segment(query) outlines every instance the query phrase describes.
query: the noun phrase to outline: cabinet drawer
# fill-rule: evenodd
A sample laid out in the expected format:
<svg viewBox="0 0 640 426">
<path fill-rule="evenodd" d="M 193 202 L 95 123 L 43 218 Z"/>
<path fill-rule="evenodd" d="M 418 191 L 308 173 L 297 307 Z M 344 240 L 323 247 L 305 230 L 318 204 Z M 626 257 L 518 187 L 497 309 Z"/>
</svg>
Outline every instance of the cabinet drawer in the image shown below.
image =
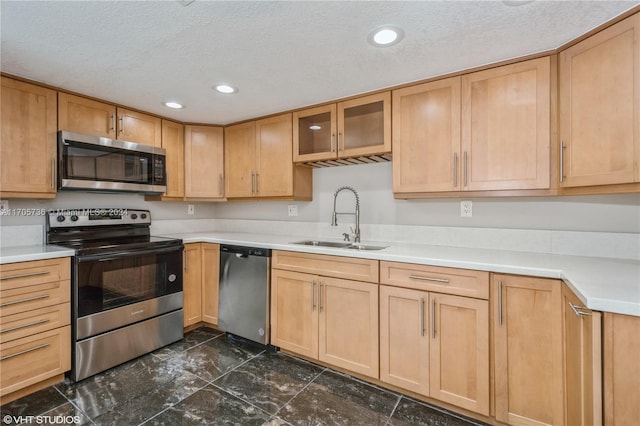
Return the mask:
<svg viewBox="0 0 640 426">
<path fill-rule="evenodd" d="M 366 259 L 337 256 L 304 253 L 283 251 L 273 251 L 272 266 L 274 268 L 321 275 L 331 277 L 371 282 L 378 282 L 378 261 Z"/>
<path fill-rule="evenodd" d="M 0 343 L 5 343 L 10 341 L 57 328 L 70 324 L 70 303 L 65 303 L 43 308 L 42 308 L 5 316 L 0 318 Z"/>
<path fill-rule="evenodd" d="M 70 280 L 70 258 L 61 258 L 59 259 L 54 259 L 26 262 L 13 263 L 0 265 L 0 291 L 10 290 L 63 280 Z"/>
<path fill-rule="evenodd" d="M 19 287 L 0 291 L 0 316 L 3 317 L 45 307 L 70 302 L 70 280 L 65 280 L 32 285 L 27 287 Z"/>
<path fill-rule="evenodd" d="M 0 394 L 4 396 L 15 391 L 63 373 L 70 370 L 71 362 L 70 352 L 71 348 L 70 333 L 70 325 L 60 328 L 9 342 L 1 345 L 0 354 Z"/>
<path fill-rule="evenodd" d="M 489 293 L 489 272 L 460 269 L 413 264 L 381 261 L 380 266 L 380 282 L 384 284 L 420 290 L 437 292 L 484 299 L 488 299 Z"/>
</svg>

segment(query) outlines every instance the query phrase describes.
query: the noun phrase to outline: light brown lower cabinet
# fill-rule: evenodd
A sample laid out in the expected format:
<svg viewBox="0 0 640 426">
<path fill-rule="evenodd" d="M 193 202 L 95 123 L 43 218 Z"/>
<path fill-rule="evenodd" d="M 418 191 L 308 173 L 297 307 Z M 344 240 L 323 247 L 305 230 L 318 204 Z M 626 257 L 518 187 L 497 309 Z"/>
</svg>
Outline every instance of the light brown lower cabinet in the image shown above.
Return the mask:
<svg viewBox="0 0 640 426">
<path fill-rule="evenodd" d="M 217 325 L 218 309 L 219 259 L 219 244 L 203 243 L 190 243 L 185 245 L 183 258 L 184 328 L 203 322 L 213 326 Z"/>
<path fill-rule="evenodd" d="M 562 282 L 557 280 L 498 274 L 492 274 L 494 315 L 493 322 L 495 385 L 495 417 L 498 421 L 512 425 L 565 425 L 564 410 L 562 322 L 561 290 Z"/>
<path fill-rule="evenodd" d="M 71 368 L 70 297 L 70 279 L 71 273 L 70 258 L 62 258 L 4 264 L 0 265 L 0 336 L 0 404 L 6 403 L 63 380 L 63 374 Z"/>
<path fill-rule="evenodd" d="M 605 425 L 618 426 L 637 425 L 640 421 L 640 317 L 609 313 L 605 313 L 604 318 L 604 409 Z"/>
<path fill-rule="evenodd" d="M 380 379 L 384 382 L 485 415 L 489 415 L 489 306 L 486 300 L 428 292 L 382 285 L 380 291 Z"/>
<path fill-rule="evenodd" d="M 351 371 L 377 379 L 379 374 L 378 341 L 378 285 L 370 283 L 277 269 L 272 269 L 271 294 L 271 344 L 280 348 L 312 359 L 316 359 Z"/>
<path fill-rule="evenodd" d="M 565 424 L 573 426 L 597 426 L 602 425 L 602 323 L 602 313 L 586 308 L 582 302 L 564 283 L 562 289 L 562 306 L 564 341 L 564 361 L 565 399 Z"/>
</svg>

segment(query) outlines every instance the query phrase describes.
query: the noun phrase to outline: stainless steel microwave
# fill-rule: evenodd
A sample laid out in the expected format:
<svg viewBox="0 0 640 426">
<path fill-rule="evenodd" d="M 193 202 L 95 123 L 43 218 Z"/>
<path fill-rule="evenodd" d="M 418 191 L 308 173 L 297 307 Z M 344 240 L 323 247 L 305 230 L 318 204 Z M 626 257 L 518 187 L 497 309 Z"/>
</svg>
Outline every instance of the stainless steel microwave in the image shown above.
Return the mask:
<svg viewBox="0 0 640 426">
<path fill-rule="evenodd" d="M 77 190 L 107 192 L 132 192 L 150 194 L 160 194 L 166 192 L 166 158 L 164 149 L 130 142 L 63 131 L 59 131 L 58 136 L 58 189 L 63 190 Z"/>
</svg>

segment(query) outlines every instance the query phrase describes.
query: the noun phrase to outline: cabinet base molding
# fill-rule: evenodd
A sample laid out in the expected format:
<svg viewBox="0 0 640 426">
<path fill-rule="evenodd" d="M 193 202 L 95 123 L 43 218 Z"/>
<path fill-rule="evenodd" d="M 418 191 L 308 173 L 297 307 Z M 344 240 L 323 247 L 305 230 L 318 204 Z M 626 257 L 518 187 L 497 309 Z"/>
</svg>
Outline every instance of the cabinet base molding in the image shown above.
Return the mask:
<svg viewBox="0 0 640 426">
<path fill-rule="evenodd" d="M 32 385 L 22 389 L 16 391 L 9 394 L 0 396 L 0 405 L 3 405 L 28 395 L 62 382 L 64 381 L 64 374 L 60 374 L 38 383 Z"/>
<path fill-rule="evenodd" d="M 189 332 L 193 331 L 201 327 L 205 327 L 213 329 L 221 332 L 224 333 L 224 331 L 220 329 L 219 328 L 217 324 L 215 324 L 207 322 L 198 322 L 198 323 L 190 325 L 186 327 L 184 327 L 183 331 L 185 334 Z"/>
<path fill-rule="evenodd" d="M 552 189 L 511 190 L 477 191 L 463 191 L 441 192 L 429 192 L 425 193 L 419 192 L 395 193 L 393 194 L 395 199 L 418 199 L 441 198 L 459 198 L 463 199 L 485 197 L 547 197 L 560 195 L 558 189 Z M 630 192 L 634 191 L 626 191 Z"/>
<path fill-rule="evenodd" d="M 560 195 L 587 195 L 610 194 L 639 193 L 640 193 L 640 183 L 630 183 L 626 184 L 615 184 L 611 185 L 589 186 L 565 188 L 561 188 Z"/>
<path fill-rule="evenodd" d="M 312 358 L 300 355 L 296 353 L 278 348 L 278 351 L 284 354 L 310 362 L 314 364 L 329 368 L 333 370 L 355 378 L 366 383 L 380 387 L 426 403 L 433 406 L 449 411 L 453 413 L 481 421 L 490 425 L 501 425 L 502 423 L 497 422 L 494 418 L 482 416 L 477 413 L 431 398 L 407 390 L 370 377 L 365 375 L 359 374 L 349 370 Z"/>
<path fill-rule="evenodd" d="M 41 193 L 19 192 L 0 192 L 0 198 L 5 199 L 27 198 L 30 199 L 53 199 L 56 197 L 56 193 Z"/>
</svg>

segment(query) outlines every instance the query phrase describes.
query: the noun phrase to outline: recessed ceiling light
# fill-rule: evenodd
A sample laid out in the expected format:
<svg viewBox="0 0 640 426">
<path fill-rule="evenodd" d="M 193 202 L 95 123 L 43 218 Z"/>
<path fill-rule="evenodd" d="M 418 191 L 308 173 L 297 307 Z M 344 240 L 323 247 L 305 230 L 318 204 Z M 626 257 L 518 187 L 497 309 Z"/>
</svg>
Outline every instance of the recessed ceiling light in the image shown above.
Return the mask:
<svg viewBox="0 0 640 426">
<path fill-rule="evenodd" d="M 215 88 L 218 92 L 226 94 L 229 94 L 237 92 L 237 89 L 229 85 L 225 84 L 218 84 L 220 85 L 216 85 Z"/>
<path fill-rule="evenodd" d="M 312 125 L 308 128 L 311 130 L 320 130 L 321 128 L 321 126 L 317 125 Z"/>
<path fill-rule="evenodd" d="M 164 102 L 164 105 L 167 107 L 175 109 L 182 109 L 183 107 L 183 105 L 179 103 L 170 101 L 171 102 Z"/>
<path fill-rule="evenodd" d="M 385 47 L 390 46 L 396 44 L 402 40 L 404 36 L 404 32 L 401 28 L 394 26 L 387 25 L 387 26 L 378 27 L 369 33 L 368 39 L 369 43 L 377 47 Z"/>
</svg>

